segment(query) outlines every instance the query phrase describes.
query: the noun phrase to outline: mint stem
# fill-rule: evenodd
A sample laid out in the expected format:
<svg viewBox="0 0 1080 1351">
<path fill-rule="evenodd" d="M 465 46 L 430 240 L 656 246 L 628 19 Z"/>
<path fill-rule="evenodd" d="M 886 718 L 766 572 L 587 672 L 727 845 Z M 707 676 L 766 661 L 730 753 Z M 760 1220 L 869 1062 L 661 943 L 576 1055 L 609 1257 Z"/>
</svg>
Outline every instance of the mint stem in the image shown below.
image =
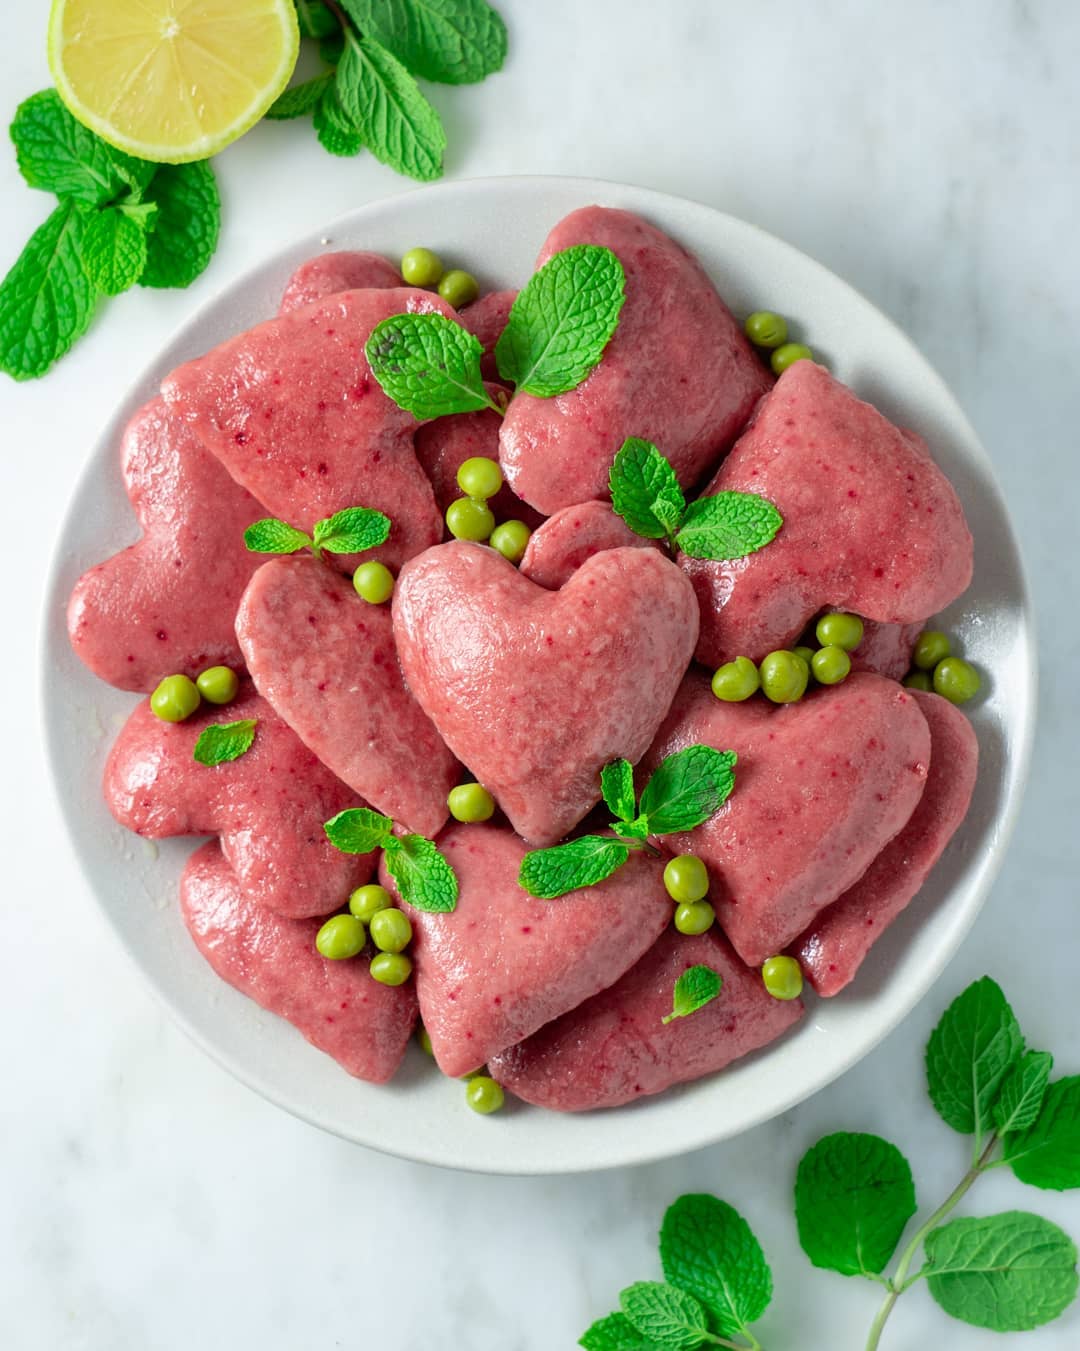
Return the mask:
<svg viewBox="0 0 1080 1351">
<path fill-rule="evenodd" d="M 761 1345 L 749 1330 L 745 1330 L 750 1340 L 749 1344 L 730 1340 L 710 1333 L 703 1334 L 705 1341 L 712 1345 L 726 1348 L 730 1351 L 763 1351 Z"/>
<path fill-rule="evenodd" d="M 910 1268 L 925 1238 L 955 1207 L 982 1173 L 992 1166 L 990 1158 L 998 1142 L 997 1134 L 992 1132 L 984 1149 L 949 1196 L 918 1229 L 901 1255 L 895 1274 L 889 1283 L 890 1289 L 871 1326 L 865 1351 L 877 1351 L 884 1327 L 899 1296 L 919 1279 L 920 1272 L 908 1277 Z"/>
</svg>

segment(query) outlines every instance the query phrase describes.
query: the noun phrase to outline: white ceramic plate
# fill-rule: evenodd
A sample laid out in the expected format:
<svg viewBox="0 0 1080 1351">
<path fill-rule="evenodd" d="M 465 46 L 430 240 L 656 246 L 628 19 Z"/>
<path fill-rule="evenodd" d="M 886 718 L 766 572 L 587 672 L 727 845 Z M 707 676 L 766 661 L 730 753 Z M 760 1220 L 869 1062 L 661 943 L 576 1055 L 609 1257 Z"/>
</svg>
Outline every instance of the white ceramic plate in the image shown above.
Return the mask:
<svg viewBox="0 0 1080 1351">
<path fill-rule="evenodd" d="M 1028 763 L 1035 708 L 1034 646 L 1028 597 L 1016 545 L 986 454 L 947 388 L 906 337 L 865 299 L 817 263 L 755 227 L 695 203 L 628 186 L 560 178 L 505 178 L 431 186 L 361 208 L 265 261 L 196 313 L 127 393 L 99 439 L 72 502 L 52 576 L 44 658 L 47 738 L 62 809 L 93 891 L 120 939 L 178 1022 L 201 1047 L 248 1085 L 300 1117 L 351 1140 L 408 1158 L 484 1172 L 559 1173 L 639 1163 L 689 1150 L 738 1133 L 791 1107 L 853 1065 L 906 1015 L 955 952 L 984 900 L 1011 832 Z M 174 902 L 179 874 L 194 845 L 189 839 L 151 845 L 117 827 L 103 805 L 98 784 L 106 750 L 135 698 L 105 687 L 86 672 L 68 647 L 64 618 L 67 597 L 80 572 L 138 537 L 116 464 L 122 427 L 171 368 L 274 312 L 287 277 L 298 263 L 327 248 L 371 248 L 394 258 L 419 241 L 477 274 L 484 288 L 522 283 L 550 226 L 575 207 L 593 202 L 637 211 L 697 253 L 736 314 L 767 307 L 782 311 L 837 375 L 899 423 L 921 432 L 960 494 L 976 540 L 975 583 L 942 621 L 985 672 L 1009 671 L 1009 681 L 994 682 L 972 715 L 981 744 L 980 776 L 968 820 L 918 898 L 874 949 L 851 989 L 832 1001 L 809 1000 L 809 1012 L 793 1035 L 721 1074 L 616 1111 L 561 1116 L 516 1104 L 492 1120 L 468 1112 L 459 1087 L 443 1079 L 414 1045 L 393 1085 L 378 1088 L 352 1079 L 293 1030 L 220 982 L 189 940 Z"/>
</svg>

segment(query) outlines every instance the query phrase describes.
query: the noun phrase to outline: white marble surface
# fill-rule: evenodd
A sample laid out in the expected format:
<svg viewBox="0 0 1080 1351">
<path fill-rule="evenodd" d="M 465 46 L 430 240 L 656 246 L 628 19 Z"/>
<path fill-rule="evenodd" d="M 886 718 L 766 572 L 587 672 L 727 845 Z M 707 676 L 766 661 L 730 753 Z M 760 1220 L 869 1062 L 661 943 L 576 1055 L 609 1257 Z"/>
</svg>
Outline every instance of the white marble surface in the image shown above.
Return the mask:
<svg viewBox="0 0 1080 1351">
<path fill-rule="evenodd" d="M 226 225 L 218 258 L 190 292 L 137 292 L 109 305 L 73 355 L 42 383 L 0 387 L 8 643 L 3 665 L 5 922 L 0 954 L 0 1344 L 10 1351 L 185 1351 L 456 1347 L 477 1351 L 539 1351 L 567 1347 L 631 1279 L 658 1275 L 653 1238 L 664 1207 L 683 1190 L 713 1190 L 744 1209 L 772 1257 L 778 1295 L 758 1331 L 770 1351 L 861 1348 L 877 1297 L 874 1288 L 811 1269 L 795 1245 L 789 1190 L 799 1153 L 830 1128 L 868 1129 L 890 1135 L 915 1161 L 921 1199 L 935 1204 L 963 1169 L 964 1143 L 936 1120 L 921 1090 L 921 1048 L 943 1004 L 972 977 L 988 971 L 1004 982 L 1032 1044 L 1054 1048 L 1063 1071 L 1080 1072 L 1080 1022 L 1071 1003 L 1080 937 L 1077 808 L 1077 560 L 1080 276 L 1074 234 L 1080 206 L 1080 9 L 1069 0 L 922 0 L 898 6 L 777 0 L 766 6 L 715 0 L 501 0 L 513 37 L 507 72 L 480 88 L 434 91 L 450 132 L 449 175 L 580 172 L 688 194 L 764 225 L 841 272 L 907 328 L 951 384 L 984 438 L 1011 501 L 1032 577 L 1043 636 L 1042 719 L 1027 804 L 1003 873 L 972 936 L 922 1007 L 855 1071 L 788 1116 L 731 1143 L 664 1164 L 560 1181 L 508 1180 L 449 1174 L 381 1157 L 319 1134 L 254 1097 L 202 1057 L 167 1021 L 105 930 L 70 855 L 46 777 L 35 718 L 36 648 L 46 558 L 86 445 L 143 359 L 199 301 L 270 248 L 352 206 L 406 186 L 371 160 L 331 161 L 300 125 L 263 126 L 220 159 Z M 47 84 L 43 4 L 13 7 L 0 51 L 0 108 Z M 903 1298 L 883 1343 L 891 1351 L 937 1346 L 982 1351 L 1000 1341 L 949 1321 L 919 1288 Z M 965 1208 L 974 1213 L 1021 1206 L 1050 1215 L 1080 1238 L 1080 1195 L 1034 1193 L 1001 1171 L 983 1180 Z M 20 184 L 10 151 L 0 154 L 0 264 L 6 267 L 48 204 Z M 1016 1344 L 1037 1351 L 1080 1346 L 1080 1309 Z"/>
</svg>

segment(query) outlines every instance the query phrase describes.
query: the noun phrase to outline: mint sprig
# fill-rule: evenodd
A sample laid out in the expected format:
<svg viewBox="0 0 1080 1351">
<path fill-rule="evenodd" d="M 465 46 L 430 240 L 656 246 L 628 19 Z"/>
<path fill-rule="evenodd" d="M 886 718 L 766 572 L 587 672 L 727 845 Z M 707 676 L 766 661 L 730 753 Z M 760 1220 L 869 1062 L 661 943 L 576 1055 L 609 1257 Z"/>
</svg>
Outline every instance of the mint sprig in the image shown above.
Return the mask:
<svg viewBox="0 0 1080 1351">
<path fill-rule="evenodd" d="M 1055 1320 L 1074 1302 L 1080 1289 L 1077 1246 L 1060 1226 L 1019 1209 L 985 1217 L 950 1218 L 952 1212 L 983 1173 L 1009 1164 L 1020 1179 L 1041 1187 L 1080 1188 L 1080 1074 L 1048 1084 L 1049 1054 L 1010 1052 L 1020 1035 L 1014 1014 L 997 985 L 985 977 L 965 990 L 945 1013 L 931 1037 L 934 1053 L 927 1056 L 927 1088 L 950 1125 L 983 1139 L 981 1151 L 950 1196 L 910 1235 L 890 1276 L 883 1274 L 916 1210 L 911 1167 L 896 1146 L 874 1135 L 841 1132 L 824 1137 L 802 1157 L 796 1178 L 795 1207 L 799 1241 L 813 1265 L 883 1285 L 886 1294 L 866 1338 L 865 1351 L 879 1351 L 884 1328 L 901 1296 L 922 1280 L 943 1312 L 972 1326 L 1003 1332 L 1033 1329 Z M 719 1345 L 733 1351 L 765 1351 L 751 1327 L 764 1314 L 772 1295 L 772 1276 L 759 1244 L 742 1217 L 717 1197 L 693 1193 L 679 1198 L 666 1212 L 659 1237 L 665 1284 L 641 1281 L 622 1292 L 620 1310 L 596 1321 L 579 1340 L 586 1351 L 690 1351 Z M 1003 1075 L 999 1071 L 1003 1057 L 1012 1061 Z"/>
<path fill-rule="evenodd" d="M 597 365 L 616 328 L 625 297 L 625 274 L 618 257 L 607 247 L 586 244 L 573 246 L 552 256 L 529 279 L 514 300 L 505 327 L 496 344 L 495 355 L 500 375 L 520 392 L 541 397 L 553 397 L 577 387 Z"/>
<path fill-rule="evenodd" d="M 501 18 L 485 0 L 398 0 L 390 5 L 384 0 L 342 0 L 345 10 L 362 31 L 372 35 L 414 74 L 429 81 L 456 85 L 477 82 L 501 69 L 507 52 L 507 31 Z"/>
<path fill-rule="evenodd" d="M 246 527 L 243 537 L 246 548 L 251 552 L 288 555 L 309 547 L 317 558 L 322 551 L 338 554 L 358 553 L 385 543 L 391 528 L 391 521 L 383 512 L 370 508 L 355 506 L 344 509 L 315 523 L 312 536 L 277 518 L 263 518 Z"/>
<path fill-rule="evenodd" d="M 422 422 L 452 413 L 464 413 L 489 408 L 501 413 L 503 408 L 486 392 L 480 366 L 483 349 L 478 339 L 461 326 L 441 314 L 395 314 L 375 325 L 365 345 L 365 357 L 380 387 L 396 405 Z"/>
<path fill-rule="evenodd" d="M 257 719 L 246 719 L 231 723 L 209 725 L 201 731 L 193 751 L 194 761 L 207 766 L 214 766 L 233 761 L 246 754 L 253 744 L 257 725 Z"/>
<path fill-rule="evenodd" d="M 324 831 L 331 845 L 343 853 L 364 854 L 382 848 L 388 872 L 393 878 L 403 899 L 415 909 L 431 913 L 449 913 L 455 910 L 459 893 L 458 880 L 451 866 L 432 841 L 418 834 L 395 835 L 393 819 L 367 808 L 351 808 L 343 811 L 324 824 Z"/>
<path fill-rule="evenodd" d="M 687 503 L 672 466 L 653 443 L 634 437 L 627 439 L 616 455 L 608 475 L 613 510 L 624 519 L 631 530 L 645 538 L 666 540 L 670 548 L 694 558 L 727 561 L 747 556 L 772 542 L 784 521 L 774 504 L 757 494 L 726 490 Z"/>
<path fill-rule="evenodd" d="M 649 838 L 693 829 L 720 809 L 734 787 L 735 752 L 719 752 L 708 746 L 694 745 L 665 758 L 648 781 L 642 794 L 639 808 L 635 808 L 632 767 L 627 760 L 612 761 L 601 770 L 601 793 L 616 819 L 609 825 L 616 838 L 589 835 L 546 849 L 525 853 L 519 869 L 519 885 L 534 896 L 550 900 L 605 880 L 627 861 L 630 852 L 650 848 Z"/>
<path fill-rule="evenodd" d="M 722 986 L 722 977 L 713 968 L 700 964 L 692 966 L 678 976 L 674 986 L 672 1010 L 660 1020 L 665 1025 L 677 1019 L 689 1016 L 719 996 Z"/>
</svg>

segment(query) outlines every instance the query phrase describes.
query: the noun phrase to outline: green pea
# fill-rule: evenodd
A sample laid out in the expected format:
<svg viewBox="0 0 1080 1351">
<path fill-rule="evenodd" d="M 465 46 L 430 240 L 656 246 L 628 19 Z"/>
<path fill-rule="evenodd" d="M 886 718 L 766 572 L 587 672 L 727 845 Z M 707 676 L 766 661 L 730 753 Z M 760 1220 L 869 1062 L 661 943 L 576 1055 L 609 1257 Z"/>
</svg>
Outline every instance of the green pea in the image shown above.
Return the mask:
<svg viewBox="0 0 1080 1351">
<path fill-rule="evenodd" d="M 340 960 L 354 957 L 363 950 L 366 942 L 366 934 L 364 924 L 352 914 L 338 914 L 323 922 L 316 936 L 316 947 L 323 957 L 332 960 Z"/>
<path fill-rule="evenodd" d="M 434 1055 L 431 1039 L 429 1034 L 424 1026 L 420 1025 L 417 1032 L 417 1039 L 421 1048 L 426 1055 L 433 1057 Z"/>
<path fill-rule="evenodd" d="M 370 974 L 374 980 L 388 986 L 400 986 L 408 980 L 412 971 L 412 961 L 402 953 L 380 952 L 370 962 Z"/>
<path fill-rule="evenodd" d="M 711 904 L 703 900 L 681 904 L 675 909 L 674 924 L 677 931 L 685 935 L 699 935 L 707 931 L 715 921 L 715 912 Z"/>
<path fill-rule="evenodd" d="M 495 803 L 491 794 L 480 783 L 464 783 L 453 788 L 448 795 L 447 804 L 451 814 L 457 820 L 464 823 L 472 823 L 485 821 L 491 818 L 495 810 Z"/>
<path fill-rule="evenodd" d="M 451 502 L 446 512 L 446 523 L 451 534 L 457 539 L 482 542 L 488 539 L 495 526 L 494 516 L 485 502 L 463 497 Z"/>
<path fill-rule="evenodd" d="M 801 966 L 795 958 L 784 955 L 767 958 L 763 964 L 761 970 L 764 985 L 768 993 L 775 999 L 788 1001 L 798 998 L 803 989 L 803 976 Z"/>
<path fill-rule="evenodd" d="M 770 360 L 771 368 L 776 375 L 780 375 L 792 365 L 801 360 L 813 360 L 813 354 L 810 348 L 804 344 L 791 342 L 787 342 L 776 348 L 772 353 Z"/>
<path fill-rule="evenodd" d="M 744 330 L 750 341 L 759 347 L 767 349 L 778 348 L 787 341 L 788 332 L 786 320 L 780 315 L 773 312 L 762 311 L 751 314 L 745 321 Z"/>
<path fill-rule="evenodd" d="M 912 665 L 921 671 L 933 671 L 937 664 L 951 655 L 951 643 L 947 634 L 939 631 L 927 630 L 918 635 L 912 654 Z"/>
<path fill-rule="evenodd" d="M 760 678 L 756 665 L 746 656 L 738 656 L 733 661 L 720 666 L 714 673 L 711 683 L 712 692 L 719 699 L 726 702 L 740 702 L 752 696 L 760 687 Z"/>
<path fill-rule="evenodd" d="M 477 456 L 466 459 L 459 468 L 456 476 L 458 485 L 465 495 L 475 500 L 485 501 L 495 496 L 502 487 L 503 477 L 501 469 L 497 461 L 487 457 Z"/>
<path fill-rule="evenodd" d="M 803 659 L 812 670 L 813 659 L 816 651 L 814 648 L 804 645 L 800 645 L 791 649 L 795 654 Z"/>
<path fill-rule="evenodd" d="M 814 654 L 811 663 L 812 672 L 816 680 L 823 685 L 833 685 L 842 682 L 851 671 L 851 659 L 847 652 L 839 645 L 829 645 L 821 648 Z"/>
<path fill-rule="evenodd" d="M 932 679 L 934 691 L 954 704 L 965 704 L 978 693 L 981 685 L 981 679 L 975 667 L 961 658 L 950 656 L 938 663 L 934 669 Z"/>
<path fill-rule="evenodd" d="M 385 888 L 377 884 L 370 884 L 356 888 L 349 897 L 348 908 L 351 914 L 369 925 L 375 913 L 393 906 L 393 898 Z"/>
<path fill-rule="evenodd" d="M 371 940 L 380 951 L 390 953 L 400 953 L 408 946 L 413 936 L 412 926 L 407 916 L 400 909 L 389 907 L 378 911 L 373 915 L 369 925 Z"/>
<path fill-rule="evenodd" d="M 672 857 L 666 864 L 663 874 L 664 885 L 670 897 L 678 903 L 699 901 L 707 895 L 709 887 L 709 878 L 706 866 L 700 858 L 691 854 L 683 854 Z"/>
<path fill-rule="evenodd" d="M 931 672 L 920 670 L 909 671 L 901 683 L 906 687 L 926 692 L 931 692 L 934 687 Z"/>
<path fill-rule="evenodd" d="M 150 708 L 159 719 L 173 723 L 184 721 L 196 711 L 200 703 L 200 693 L 195 683 L 187 675 L 178 674 L 164 677 L 150 696 Z"/>
<path fill-rule="evenodd" d="M 504 1094 L 500 1085 L 488 1075 L 479 1075 L 468 1081 L 465 1092 L 466 1103 L 473 1111 L 484 1115 L 491 1114 L 501 1109 L 504 1104 Z"/>
<path fill-rule="evenodd" d="M 438 285 L 438 295 L 455 309 L 461 309 L 475 301 L 479 295 L 479 284 L 472 275 L 462 270 L 456 269 L 445 273 Z"/>
<path fill-rule="evenodd" d="M 816 639 L 821 646 L 837 646 L 848 652 L 855 650 L 862 641 L 864 634 L 864 623 L 857 615 L 840 612 L 831 612 L 821 617 L 817 622 L 815 630 Z"/>
<path fill-rule="evenodd" d="M 805 660 L 792 651 L 780 650 L 768 654 L 762 661 L 760 667 L 761 687 L 767 698 L 774 703 L 790 703 L 798 701 L 805 693 L 809 679 L 809 667 Z"/>
<path fill-rule="evenodd" d="M 410 286 L 428 288 L 436 286 L 445 274 L 442 262 L 434 252 L 426 248 L 416 247 L 406 252 L 401 260 L 400 269 L 403 280 Z"/>
<path fill-rule="evenodd" d="M 367 603 L 377 605 L 385 603 L 392 595 L 395 583 L 394 576 L 384 564 L 378 561 L 371 561 L 360 564 L 354 571 L 352 581 L 357 594 Z"/>
<path fill-rule="evenodd" d="M 523 521 L 509 520 L 496 526 L 489 539 L 489 544 L 509 561 L 515 565 L 521 562 L 532 533 Z"/>
<path fill-rule="evenodd" d="M 217 705 L 229 704 L 236 696 L 239 690 L 239 678 L 231 668 L 222 665 L 209 668 L 198 675 L 195 683 L 199 694 L 210 703 Z"/>
</svg>

